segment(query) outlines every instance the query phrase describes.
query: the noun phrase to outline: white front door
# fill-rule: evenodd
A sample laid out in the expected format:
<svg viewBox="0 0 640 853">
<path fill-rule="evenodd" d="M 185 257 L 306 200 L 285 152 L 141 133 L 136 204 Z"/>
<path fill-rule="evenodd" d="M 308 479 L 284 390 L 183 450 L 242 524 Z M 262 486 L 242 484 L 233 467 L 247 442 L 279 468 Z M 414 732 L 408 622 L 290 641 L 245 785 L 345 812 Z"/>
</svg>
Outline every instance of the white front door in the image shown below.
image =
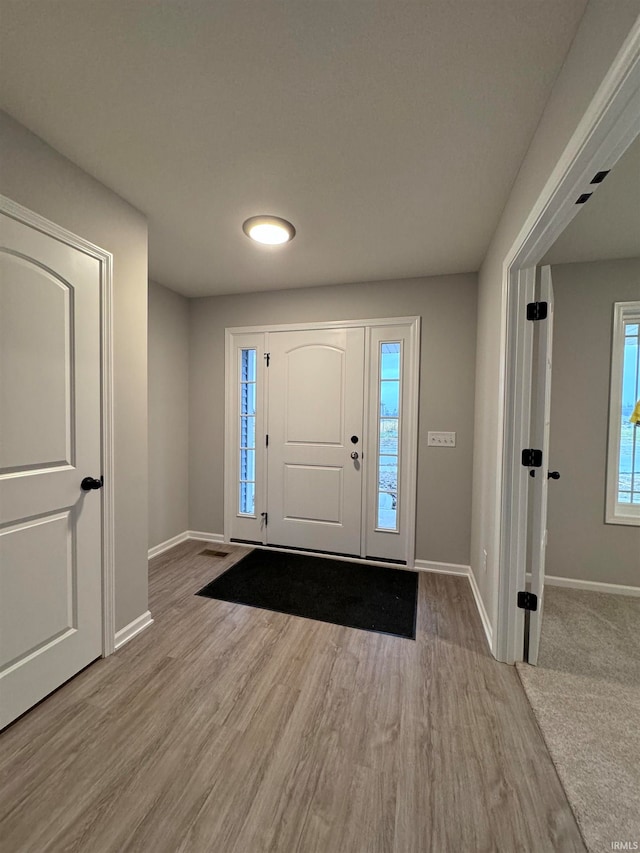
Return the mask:
<svg viewBox="0 0 640 853">
<path fill-rule="evenodd" d="M 359 556 L 361 549 L 363 420 L 364 416 L 364 328 L 336 328 L 269 333 L 268 466 L 268 525 L 266 531 L 268 544 Z"/>
<path fill-rule="evenodd" d="M 100 287 L 100 263 L 96 259 L 4 214 L 0 214 L 0 729 L 102 654 L 101 544 L 101 491 L 81 489 L 82 478 L 101 476 Z"/>
<path fill-rule="evenodd" d="M 531 592 L 537 596 L 537 609 L 529 614 L 528 663 L 536 665 L 538 657 L 543 613 L 545 564 L 547 537 L 547 505 L 549 464 L 552 362 L 553 313 L 554 307 L 551 268 L 546 266 L 541 269 L 540 293 L 539 300 L 547 303 L 547 318 L 536 323 L 537 337 L 537 362 L 534 366 L 536 391 L 534 402 L 531 437 L 533 447 L 542 449 L 542 468 L 530 469 L 535 472 L 532 494 L 532 523 Z"/>
</svg>

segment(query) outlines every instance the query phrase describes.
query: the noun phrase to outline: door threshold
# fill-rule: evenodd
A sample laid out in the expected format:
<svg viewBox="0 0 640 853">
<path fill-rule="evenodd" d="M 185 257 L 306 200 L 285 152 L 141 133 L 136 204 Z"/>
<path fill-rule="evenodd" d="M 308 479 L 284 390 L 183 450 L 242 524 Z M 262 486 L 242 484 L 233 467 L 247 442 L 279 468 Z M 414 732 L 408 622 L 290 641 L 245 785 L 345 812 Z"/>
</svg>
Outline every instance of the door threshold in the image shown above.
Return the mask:
<svg viewBox="0 0 640 853">
<path fill-rule="evenodd" d="M 232 544 L 239 544 L 250 545 L 258 549 L 291 553 L 303 555 L 311 554 L 323 558 L 359 564 L 365 564 L 413 571 L 414 569 L 407 564 L 407 561 L 391 560 L 385 560 L 372 557 L 362 557 L 354 555 L 311 549 L 296 548 L 292 546 L 274 545 L 267 545 L 248 540 L 243 540 L 231 537 L 228 541 Z"/>
</svg>

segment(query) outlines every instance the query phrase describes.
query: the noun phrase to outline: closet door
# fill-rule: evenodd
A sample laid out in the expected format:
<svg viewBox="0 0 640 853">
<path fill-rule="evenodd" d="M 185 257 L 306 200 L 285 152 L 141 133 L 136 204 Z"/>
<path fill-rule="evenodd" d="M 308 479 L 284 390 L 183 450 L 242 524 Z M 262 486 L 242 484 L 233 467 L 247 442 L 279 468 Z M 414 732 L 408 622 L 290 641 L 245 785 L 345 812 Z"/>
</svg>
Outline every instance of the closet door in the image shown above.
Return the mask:
<svg viewBox="0 0 640 853">
<path fill-rule="evenodd" d="M 102 654 L 102 581 L 100 289 L 100 262 L 78 249 L 2 213 L 0 217 L 0 729 Z"/>
</svg>

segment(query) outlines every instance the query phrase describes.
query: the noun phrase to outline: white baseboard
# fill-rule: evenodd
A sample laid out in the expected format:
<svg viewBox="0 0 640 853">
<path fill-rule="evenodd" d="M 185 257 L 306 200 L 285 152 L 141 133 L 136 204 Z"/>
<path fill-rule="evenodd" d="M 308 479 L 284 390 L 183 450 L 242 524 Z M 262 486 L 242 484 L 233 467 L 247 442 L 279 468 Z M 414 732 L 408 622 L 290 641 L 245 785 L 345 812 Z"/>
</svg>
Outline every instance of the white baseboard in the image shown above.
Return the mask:
<svg viewBox="0 0 640 853">
<path fill-rule="evenodd" d="M 115 649 L 116 651 L 154 622 L 149 611 L 146 611 L 123 628 L 116 632 L 115 637 Z"/>
<path fill-rule="evenodd" d="M 491 652 L 493 653 L 493 630 L 485 607 L 477 585 L 475 577 L 469 565 L 443 563 L 439 562 L 415 559 L 415 570 L 468 578 L 476 605 L 487 640 Z"/>
<path fill-rule="evenodd" d="M 155 546 L 148 551 L 148 559 L 151 559 L 188 540 L 206 541 L 220 543 L 224 543 L 224 535 L 197 531 L 187 530 Z"/>
<path fill-rule="evenodd" d="M 545 585 L 577 589 L 603 593 L 615 594 L 634 597 L 640 597 L 640 587 L 584 580 L 555 576 L 545 575 Z M 527 581 L 531 581 L 531 575 L 527 572 Z"/>
<path fill-rule="evenodd" d="M 151 559 L 157 556 L 189 539 L 188 530 L 181 533 L 149 549 L 148 554 L 148 559 Z"/>
<path fill-rule="evenodd" d="M 192 530 L 188 530 L 186 538 L 190 540 L 215 542 L 218 543 L 224 543 L 225 540 L 223 534 L 218 534 Z"/>
<path fill-rule="evenodd" d="M 466 565 L 415 559 L 414 564 L 414 570 L 458 576 L 468 576 L 470 572 L 470 566 Z"/>
<path fill-rule="evenodd" d="M 490 650 L 493 654 L 493 632 L 492 627 L 473 572 L 474 571 L 469 570 L 468 577 L 476 604 L 485 633 Z"/>
</svg>

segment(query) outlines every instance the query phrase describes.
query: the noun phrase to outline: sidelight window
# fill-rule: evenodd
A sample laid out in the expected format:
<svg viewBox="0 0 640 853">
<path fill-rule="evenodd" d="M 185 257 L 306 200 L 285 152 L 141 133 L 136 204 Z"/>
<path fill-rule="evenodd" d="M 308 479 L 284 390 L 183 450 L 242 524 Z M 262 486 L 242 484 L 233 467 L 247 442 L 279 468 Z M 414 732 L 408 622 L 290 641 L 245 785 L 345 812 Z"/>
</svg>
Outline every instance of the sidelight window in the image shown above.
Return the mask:
<svg viewBox="0 0 640 853">
<path fill-rule="evenodd" d="M 640 302 L 615 304 L 612 354 L 607 491 L 607 522 L 640 525 Z"/>
<path fill-rule="evenodd" d="M 399 462 L 400 456 L 401 373 L 401 362 L 402 350 L 400 342 L 381 342 L 380 346 L 379 359 L 379 408 L 378 413 L 377 518 L 376 525 L 379 530 L 398 531 Z"/>
<path fill-rule="evenodd" d="M 244 515 L 255 515 L 256 461 L 256 404 L 257 386 L 256 363 L 256 348 L 240 349 L 240 382 L 239 393 L 240 405 L 239 420 L 239 514 Z"/>
</svg>

